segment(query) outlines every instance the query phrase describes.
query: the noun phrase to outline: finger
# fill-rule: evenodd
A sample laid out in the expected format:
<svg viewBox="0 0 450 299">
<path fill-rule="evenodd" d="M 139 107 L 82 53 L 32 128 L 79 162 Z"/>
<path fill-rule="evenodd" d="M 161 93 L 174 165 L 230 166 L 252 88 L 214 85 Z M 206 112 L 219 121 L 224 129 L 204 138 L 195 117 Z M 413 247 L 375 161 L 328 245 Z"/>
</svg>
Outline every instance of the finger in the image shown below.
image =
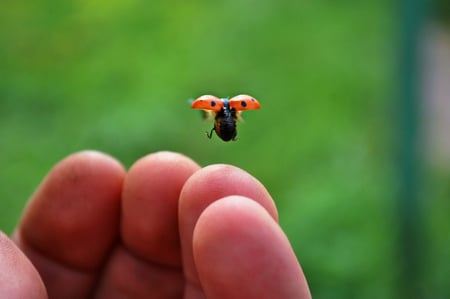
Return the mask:
<svg viewBox="0 0 450 299">
<path fill-rule="evenodd" d="M 0 232 L 0 293 L 2 298 L 15 299 L 27 298 L 34 299 L 46 299 L 47 297 L 46 291 L 43 283 L 38 273 L 31 263 L 26 257 L 3 232 Z"/>
<path fill-rule="evenodd" d="M 263 185 L 248 173 L 236 167 L 225 165 L 213 165 L 204 168 L 190 177 L 183 188 L 180 196 L 179 221 L 184 269 L 187 280 L 186 290 L 187 298 L 194 298 L 196 293 L 201 289 L 194 262 L 192 249 L 193 233 L 195 225 L 200 215 L 206 207 L 215 201 L 226 196 L 233 195 L 241 195 L 252 199 L 257 202 L 268 211 L 269 215 L 276 221 L 278 216 L 273 200 Z"/>
<path fill-rule="evenodd" d="M 166 265 L 181 266 L 180 245 L 178 227 L 178 201 L 181 189 L 188 178 L 201 167 L 190 159 L 177 153 L 161 152 L 146 157 L 137 162 L 130 170 L 125 181 L 123 197 L 122 226 L 122 237 L 127 248 L 147 260 Z"/>
<path fill-rule="evenodd" d="M 125 171 L 117 161 L 108 156 L 97 152 L 85 151 L 70 156 L 59 163 L 49 173 L 30 200 L 14 236 L 15 240 L 37 268 L 47 288 L 50 298 L 63 298 L 62 293 L 69 293 L 76 298 L 86 296 L 91 290 L 92 284 L 96 281 L 95 272 L 100 268 L 118 235 L 118 230 L 120 211 L 120 197 Z"/>
<path fill-rule="evenodd" d="M 219 200 L 208 206 L 200 216 L 195 227 L 193 239 L 193 248 L 194 258 L 200 280 L 207 298 L 233 299 L 296 298 L 310 298 L 309 290 L 304 276 L 288 240 L 277 223 L 262 206 L 250 199 L 240 196 L 231 196 Z"/>
<path fill-rule="evenodd" d="M 181 295 L 183 284 L 181 264 L 180 244 L 178 226 L 178 202 L 181 189 L 187 179 L 200 168 L 197 164 L 190 159 L 180 154 L 169 152 L 160 152 L 143 157 L 133 165 L 126 176 L 123 192 L 121 234 L 124 248 L 117 249 L 108 264 L 105 278 L 96 298 L 113 298 L 117 292 L 135 298 L 172 298 L 176 295 Z"/>
</svg>

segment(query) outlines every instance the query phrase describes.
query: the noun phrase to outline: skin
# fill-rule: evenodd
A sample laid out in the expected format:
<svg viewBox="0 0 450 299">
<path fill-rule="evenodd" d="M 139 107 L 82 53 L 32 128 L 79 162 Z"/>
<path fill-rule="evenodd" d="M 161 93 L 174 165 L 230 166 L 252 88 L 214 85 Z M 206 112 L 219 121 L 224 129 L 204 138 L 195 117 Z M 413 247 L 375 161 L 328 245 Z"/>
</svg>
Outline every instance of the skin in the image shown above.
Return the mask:
<svg viewBox="0 0 450 299">
<path fill-rule="evenodd" d="M 127 172 L 118 161 L 102 153 L 87 151 L 71 155 L 59 163 L 52 169 L 31 198 L 11 239 L 0 233 L 0 298 L 93 298 L 97 299 L 146 298 L 224 299 L 229 298 L 311 298 L 307 283 L 287 238 L 277 223 L 277 212 L 273 201 L 264 186 L 248 173 L 236 167 L 225 165 L 214 165 L 202 168 L 190 159 L 177 153 L 161 152 L 149 155 L 136 162 Z"/>
</svg>

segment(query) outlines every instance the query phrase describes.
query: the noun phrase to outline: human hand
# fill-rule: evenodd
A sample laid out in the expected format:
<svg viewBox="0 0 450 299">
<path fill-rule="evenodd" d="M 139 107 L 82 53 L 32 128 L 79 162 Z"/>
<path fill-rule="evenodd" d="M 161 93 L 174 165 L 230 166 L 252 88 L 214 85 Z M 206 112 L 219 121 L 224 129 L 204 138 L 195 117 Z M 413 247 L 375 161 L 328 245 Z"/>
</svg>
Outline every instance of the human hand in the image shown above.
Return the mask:
<svg viewBox="0 0 450 299">
<path fill-rule="evenodd" d="M 115 159 L 97 152 L 82 152 L 69 156 L 53 168 L 32 197 L 12 238 L 20 249 L 19 251 L 6 236 L 0 234 L 0 293 L 2 298 L 55 298 L 163 298 L 215 298 L 219 299 L 234 298 L 310 298 L 308 287 L 300 266 L 286 237 L 277 223 L 277 212 L 273 201 L 263 185 L 246 172 L 233 166 L 215 165 L 202 168 L 188 158 L 177 153 L 163 152 L 149 155 L 136 162 L 127 173 Z M 29 260 L 33 263 L 39 274 L 34 269 Z"/>
</svg>

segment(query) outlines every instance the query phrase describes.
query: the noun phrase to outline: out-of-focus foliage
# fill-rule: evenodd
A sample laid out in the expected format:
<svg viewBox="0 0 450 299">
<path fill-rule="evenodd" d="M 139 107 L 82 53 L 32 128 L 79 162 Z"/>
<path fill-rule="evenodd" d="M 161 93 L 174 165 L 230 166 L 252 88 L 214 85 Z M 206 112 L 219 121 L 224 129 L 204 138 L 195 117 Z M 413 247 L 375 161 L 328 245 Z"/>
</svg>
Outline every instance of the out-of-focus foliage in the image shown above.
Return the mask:
<svg viewBox="0 0 450 299">
<path fill-rule="evenodd" d="M 396 298 L 397 267 L 396 248 L 397 231 L 395 193 L 397 183 L 393 151 L 396 139 L 393 128 L 392 92 L 395 87 L 395 32 L 392 7 L 389 1 L 277 1 L 260 0 L 202 1 L 64 1 L 39 0 L 35 1 L 10 1 L 0 4 L 0 185 L 0 227 L 8 232 L 12 230 L 30 194 L 53 164 L 70 153 L 83 149 L 97 149 L 118 157 L 127 167 L 143 155 L 160 150 L 181 151 L 201 164 L 228 163 L 242 167 L 261 180 L 272 194 L 280 210 L 280 220 L 300 259 L 315 298 Z M 251 94 L 261 102 L 263 109 L 244 113 L 245 123 L 239 124 L 238 142 L 224 143 L 215 136 L 209 141 L 204 134 L 213 125 L 203 123 L 198 112 L 189 108 L 188 99 L 205 93 L 225 97 L 241 93 Z M 442 214 L 436 231 L 444 229 L 446 216 Z M 437 262 L 428 273 L 444 273 Z"/>
<path fill-rule="evenodd" d="M 435 5 L 433 5 L 433 13 L 437 18 L 448 26 L 450 26 L 450 1 L 444 0 L 436 0 L 431 2 Z"/>
</svg>

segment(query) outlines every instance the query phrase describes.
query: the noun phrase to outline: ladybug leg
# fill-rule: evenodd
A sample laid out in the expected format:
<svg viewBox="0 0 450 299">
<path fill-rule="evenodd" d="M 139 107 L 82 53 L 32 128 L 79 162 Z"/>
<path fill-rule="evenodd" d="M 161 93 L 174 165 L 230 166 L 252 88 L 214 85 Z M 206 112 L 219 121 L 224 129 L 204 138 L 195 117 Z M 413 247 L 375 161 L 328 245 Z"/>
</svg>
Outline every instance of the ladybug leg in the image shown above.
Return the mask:
<svg viewBox="0 0 450 299">
<path fill-rule="evenodd" d="M 207 137 L 210 139 L 212 138 L 213 131 L 216 129 L 213 127 L 210 132 L 206 132 Z"/>
</svg>

